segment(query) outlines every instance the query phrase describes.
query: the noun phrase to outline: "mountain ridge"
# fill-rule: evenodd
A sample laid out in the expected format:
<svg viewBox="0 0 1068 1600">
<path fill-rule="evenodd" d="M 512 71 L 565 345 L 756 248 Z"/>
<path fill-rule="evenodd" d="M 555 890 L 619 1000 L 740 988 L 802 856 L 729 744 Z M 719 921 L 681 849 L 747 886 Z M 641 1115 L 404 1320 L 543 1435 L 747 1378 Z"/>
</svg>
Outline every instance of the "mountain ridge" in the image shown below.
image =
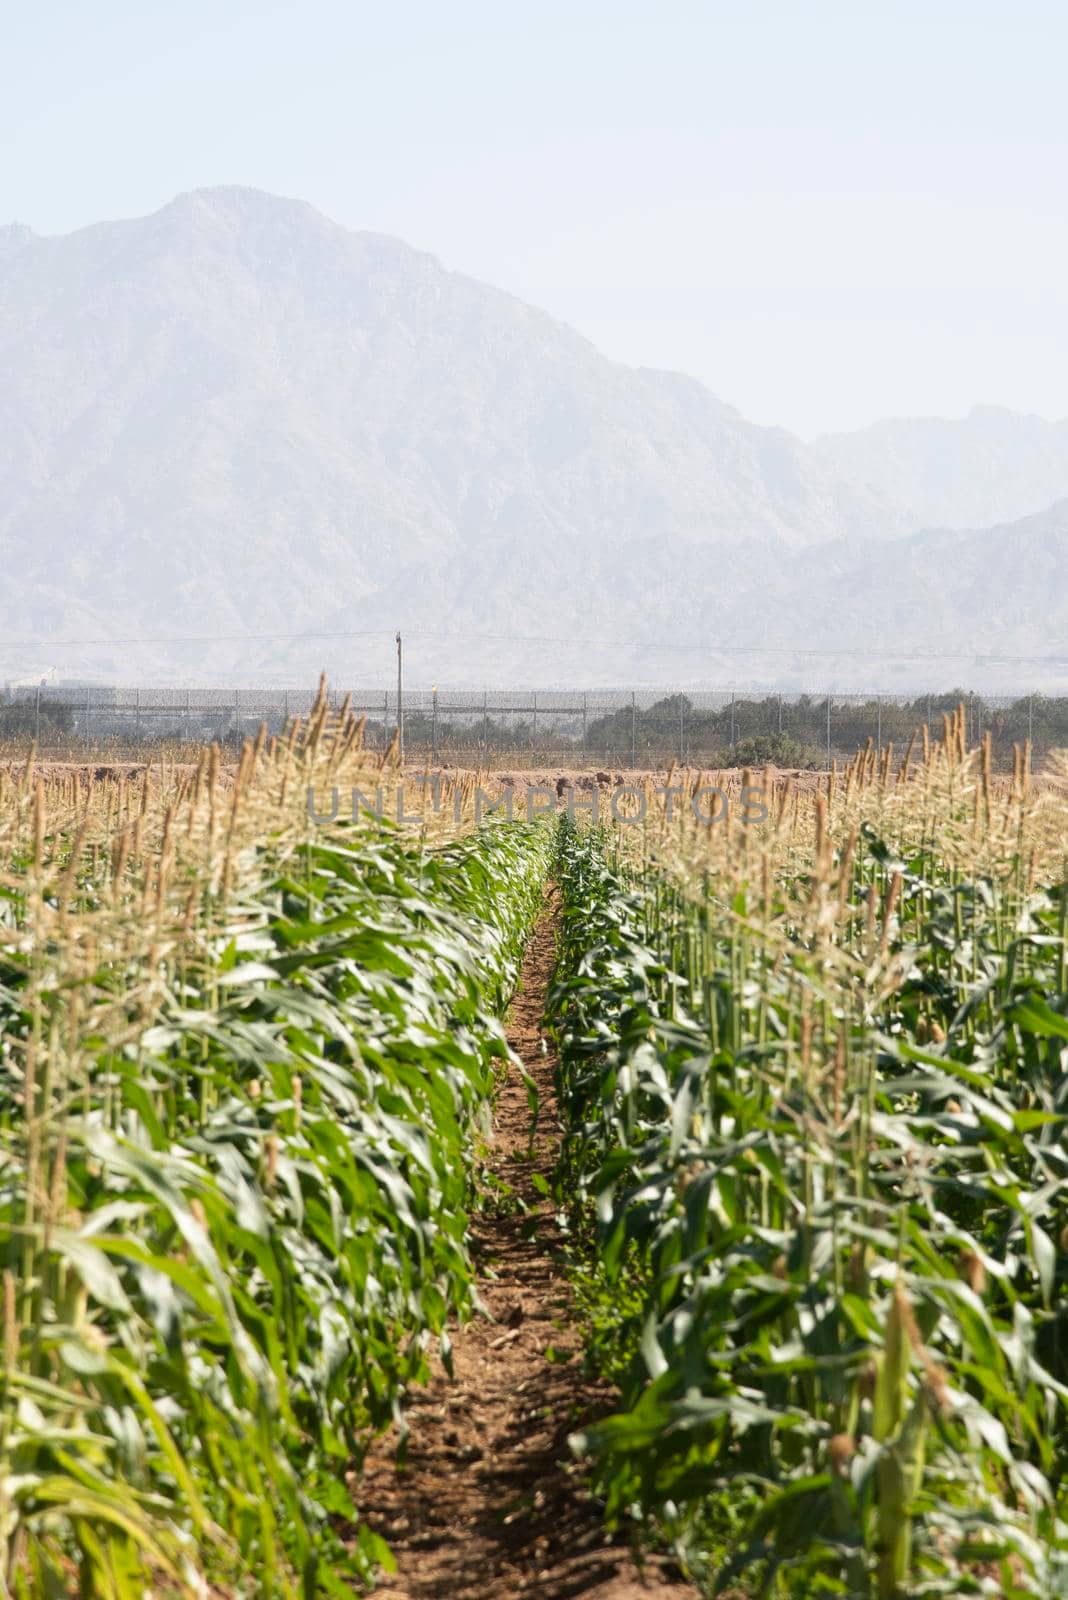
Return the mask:
<svg viewBox="0 0 1068 1600">
<path fill-rule="evenodd" d="M 567 324 L 388 235 L 349 231 L 307 205 L 236 185 L 188 191 L 147 217 L 93 224 L 66 236 L 0 229 L 0 547 L 6 556 L 0 594 L 3 637 L 253 634 L 321 630 L 324 618 L 425 622 L 513 634 L 583 635 L 623 618 L 636 640 L 685 627 L 766 641 L 774 603 L 777 628 L 802 640 L 818 616 L 832 656 L 837 620 L 818 605 L 821 568 L 893 571 L 886 541 L 914 540 L 921 521 L 894 490 L 845 476 L 831 456 L 844 445 L 808 446 L 784 429 L 757 426 L 689 375 L 614 363 Z M 311 671 L 309 651 L 259 650 L 253 641 L 162 650 L 88 649 L 63 663 L 87 675 L 243 678 Z M 1 646 L 0 676 L 30 671 L 48 655 Z M 627 661 L 586 653 L 586 678 L 625 673 Z M 510 677 L 524 676 L 520 651 L 499 660 Z M 471 677 L 460 649 L 441 668 Z M 871 442 L 852 451 L 877 462 Z M 710 644 L 709 671 L 723 671 Z"/>
</svg>

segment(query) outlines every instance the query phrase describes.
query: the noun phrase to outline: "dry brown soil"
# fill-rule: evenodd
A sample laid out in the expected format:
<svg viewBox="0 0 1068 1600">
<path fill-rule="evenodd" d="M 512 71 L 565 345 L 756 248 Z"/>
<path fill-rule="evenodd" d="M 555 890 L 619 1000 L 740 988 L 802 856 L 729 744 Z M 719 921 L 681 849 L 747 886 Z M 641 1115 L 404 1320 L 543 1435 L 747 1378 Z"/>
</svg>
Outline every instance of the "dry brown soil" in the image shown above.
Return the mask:
<svg viewBox="0 0 1068 1600">
<path fill-rule="evenodd" d="M 611 1389 L 582 1372 L 581 1332 L 574 1319 L 551 1203 L 538 1195 L 531 1178 L 552 1175 L 559 1133 L 553 1090 L 553 1063 L 540 1028 L 553 957 L 554 913 L 550 904 L 533 934 L 508 1022 L 509 1042 L 538 1085 L 541 1108 L 533 1151 L 526 1091 L 517 1073 L 511 1070 L 497 1101 L 495 1135 L 486 1164 L 522 1199 L 525 1209 L 492 1203 L 471 1223 L 481 1298 L 487 1311 L 453 1335 L 453 1377 L 437 1364 L 428 1387 L 411 1396 L 408 1466 L 397 1471 L 394 1439 L 384 1437 L 372 1451 L 357 1490 L 361 1514 L 392 1548 L 399 1568 L 375 1593 L 383 1600 L 507 1600 L 533 1595 L 542 1600 L 690 1600 L 696 1591 L 672 1578 L 660 1557 L 645 1557 L 640 1567 L 626 1546 L 608 1538 L 566 1442 L 571 1431 L 611 1408 Z M 546 1349 L 570 1353 L 569 1360 L 547 1360 Z"/>
<path fill-rule="evenodd" d="M 691 783 L 699 776 L 706 782 L 720 783 L 729 790 L 740 786 L 744 768 L 719 769 L 687 768 L 643 769 L 624 767 L 587 768 L 547 765 L 524 768 L 503 764 L 497 769 L 474 769 L 444 765 L 434 770 L 454 779 L 467 775 L 479 782 L 489 793 L 507 785 L 524 792 L 527 787 L 541 786 L 555 790 L 562 784 L 587 792 L 596 787 L 604 791 L 622 784 L 641 786 L 650 781 L 657 785 Z M 776 789 L 791 779 L 795 788 L 815 787 L 821 780 L 826 782 L 826 774 L 808 770 L 761 767 L 752 771 L 753 784 L 760 784 L 768 772 Z M 428 769 L 412 765 L 405 768 L 406 777 L 416 777 Z"/>
</svg>

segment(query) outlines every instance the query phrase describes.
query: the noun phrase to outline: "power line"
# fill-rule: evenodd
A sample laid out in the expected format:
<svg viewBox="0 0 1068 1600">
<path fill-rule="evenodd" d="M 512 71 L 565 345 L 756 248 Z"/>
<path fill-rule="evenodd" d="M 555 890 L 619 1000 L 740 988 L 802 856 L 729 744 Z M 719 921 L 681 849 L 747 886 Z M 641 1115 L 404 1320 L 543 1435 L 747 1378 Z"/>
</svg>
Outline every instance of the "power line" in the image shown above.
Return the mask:
<svg viewBox="0 0 1068 1600">
<path fill-rule="evenodd" d="M 8 639 L 3 642 L 5 647 L 52 649 L 73 646 L 81 647 L 88 646 L 142 644 L 174 644 L 240 642 L 271 642 L 329 637 L 350 638 L 393 635 L 394 629 L 376 629 L 331 633 L 303 632 L 299 633 L 227 634 L 176 636 L 115 636 L 75 639 Z"/>
<path fill-rule="evenodd" d="M 935 652 L 865 648 L 734 645 L 659 639 L 604 638 L 578 633 L 564 635 L 500 633 L 401 628 L 404 637 L 448 639 L 467 643 L 492 642 L 575 645 L 645 651 L 694 652 L 716 655 L 799 657 L 809 659 L 851 658 L 902 661 L 981 661 L 990 665 L 1068 666 L 1068 655 L 1024 655 L 996 654 L 973 649 Z M 107 646 L 293 642 L 325 639 L 394 638 L 395 628 L 357 630 L 308 630 L 300 632 L 253 633 L 174 636 L 154 635 L 59 639 L 6 639 L 1 647 L 45 650 Z"/>
<path fill-rule="evenodd" d="M 620 648 L 698 651 L 709 654 L 764 655 L 815 657 L 843 656 L 861 659 L 877 658 L 889 660 L 980 660 L 992 664 L 1021 664 L 1068 665 L 1068 655 L 999 655 L 973 650 L 950 652 L 918 652 L 839 648 L 818 649 L 787 646 L 728 645 L 660 640 L 606 639 L 574 634 L 558 636 L 544 634 L 528 635 L 510 633 L 474 634 L 418 629 L 401 630 L 408 636 L 447 638 L 456 640 L 575 644 Z"/>
</svg>

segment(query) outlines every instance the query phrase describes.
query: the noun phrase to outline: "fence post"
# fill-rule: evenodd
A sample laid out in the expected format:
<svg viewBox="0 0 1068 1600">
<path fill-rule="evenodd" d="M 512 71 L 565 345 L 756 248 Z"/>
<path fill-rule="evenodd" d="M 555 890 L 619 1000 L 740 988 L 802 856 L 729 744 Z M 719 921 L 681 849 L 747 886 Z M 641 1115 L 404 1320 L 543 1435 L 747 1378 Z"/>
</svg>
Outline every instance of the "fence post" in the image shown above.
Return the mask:
<svg viewBox="0 0 1068 1600">
<path fill-rule="evenodd" d="M 634 769 L 636 765 L 636 695 L 634 690 L 632 690 L 631 703 L 631 768 Z"/>
<path fill-rule="evenodd" d="M 780 691 L 778 698 L 778 733 L 781 739 L 782 732 L 783 712 L 783 697 Z"/>
<path fill-rule="evenodd" d="M 827 693 L 826 718 L 826 763 L 828 772 L 831 767 L 831 695 L 829 689 Z"/>
<path fill-rule="evenodd" d="M 399 629 L 396 634 L 397 674 L 397 737 L 398 745 L 397 752 L 399 765 L 403 766 L 404 756 L 403 678 L 402 638 Z"/>
<path fill-rule="evenodd" d="M 138 743 L 140 742 L 140 688 L 135 689 L 135 738 Z"/>
<path fill-rule="evenodd" d="M 85 718 L 85 736 L 88 736 L 90 724 L 90 689 L 87 684 L 86 691 Z"/>
<path fill-rule="evenodd" d="M 1028 741 L 1031 742 L 1033 737 L 1033 693 L 1030 693 L 1028 701 Z"/>
<path fill-rule="evenodd" d="M 488 691 L 484 691 L 483 704 L 483 715 L 480 742 L 480 754 L 483 764 L 488 755 Z"/>
<path fill-rule="evenodd" d="M 532 736 L 531 740 L 532 750 L 536 752 L 537 742 L 537 696 L 536 691 L 533 691 L 532 702 Z"/>
<path fill-rule="evenodd" d="M 582 746 L 584 758 L 585 758 L 587 743 L 587 693 L 584 691 L 583 698 L 582 721 Z"/>
<path fill-rule="evenodd" d="M 877 711 L 877 750 L 880 755 L 882 746 L 881 739 L 881 721 L 882 699 L 881 695 L 876 695 Z"/>
<path fill-rule="evenodd" d="M 41 686 L 39 682 L 36 687 L 35 706 L 35 741 L 39 744 L 40 736 L 40 710 Z"/>
<path fill-rule="evenodd" d="M 685 766 L 684 719 L 684 698 L 680 692 L 679 701 L 679 763 L 680 767 Z"/>
<path fill-rule="evenodd" d="M 737 742 L 736 733 L 736 693 L 732 688 L 731 703 L 731 720 L 730 749 L 733 756 Z"/>
<path fill-rule="evenodd" d="M 191 713 L 191 693 L 187 688 L 186 695 L 184 729 L 186 740 L 190 735 Z"/>
<path fill-rule="evenodd" d="M 432 689 L 432 765 L 436 767 L 438 758 L 437 749 L 437 728 L 438 694 L 437 688 L 435 685 Z"/>
</svg>

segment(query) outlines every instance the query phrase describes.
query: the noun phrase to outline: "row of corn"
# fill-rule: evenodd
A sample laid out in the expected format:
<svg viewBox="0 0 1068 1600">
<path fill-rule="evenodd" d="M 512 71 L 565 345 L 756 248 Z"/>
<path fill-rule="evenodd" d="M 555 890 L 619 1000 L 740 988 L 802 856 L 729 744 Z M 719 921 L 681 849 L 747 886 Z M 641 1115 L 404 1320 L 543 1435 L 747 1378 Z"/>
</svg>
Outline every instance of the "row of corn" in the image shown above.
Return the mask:
<svg viewBox="0 0 1068 1600">
<path fill-rule="evenodd" d="M 284 746 L 260 739 L 227 771 L 215 756 L 163 780 L 47 787 L 29 770 L 9 794 L 0 834 L 0 1258 L 4 1293 L 0 1407 L 0 1594 L 131 1599 L 149 1594 L 342 1595 L 389 1556 L 359 1515 L 359 1464 L 373 1430 L 402 1417 L 404 1387 L 424 1374 L 431 1342 L 448 1354 L 447 1320 L 473 1303 L 465 1230 L 473 1163 L 504 1044 L 500 1018 L 539 899 L 552 840 L 537 826 L 475 831 L 444 842 L 426 827 L 411 837 L 369 819 L 318 831 L 306 820 L 304 784 L 328 785 L 350 771 L 359 731 L 345 716 L 297 734 Z M 357 770 L 364 789 L 384 775 Z"/>
<path fill-rule="evenodd" d="M 865 757 L 807 793 L 779 793 L 764 827 L 629 838 L 562 823 L 557 868 L 565 906 L 550 1014 L 559 1040 L 566 1192 L 579 1195 L 578 1224 L 593 1230 L 597 1284 L 584 1292 L 600 1355 L 621 1386 L 618 1410 L 574 1441 L 592 1460 L 612 1522 L 650 1524 L 672 1540 L 707 1592 L 767 1596 L 1068 1595 L 1068 1520 L 1064 1515 L 1068 1385 L 1068 1015 L 1063 783 L 1037 794 L 1024 769 L 999 788 L 982 753 L 967 755 L 956 723 L 913 771 Z"/>
</svg>

